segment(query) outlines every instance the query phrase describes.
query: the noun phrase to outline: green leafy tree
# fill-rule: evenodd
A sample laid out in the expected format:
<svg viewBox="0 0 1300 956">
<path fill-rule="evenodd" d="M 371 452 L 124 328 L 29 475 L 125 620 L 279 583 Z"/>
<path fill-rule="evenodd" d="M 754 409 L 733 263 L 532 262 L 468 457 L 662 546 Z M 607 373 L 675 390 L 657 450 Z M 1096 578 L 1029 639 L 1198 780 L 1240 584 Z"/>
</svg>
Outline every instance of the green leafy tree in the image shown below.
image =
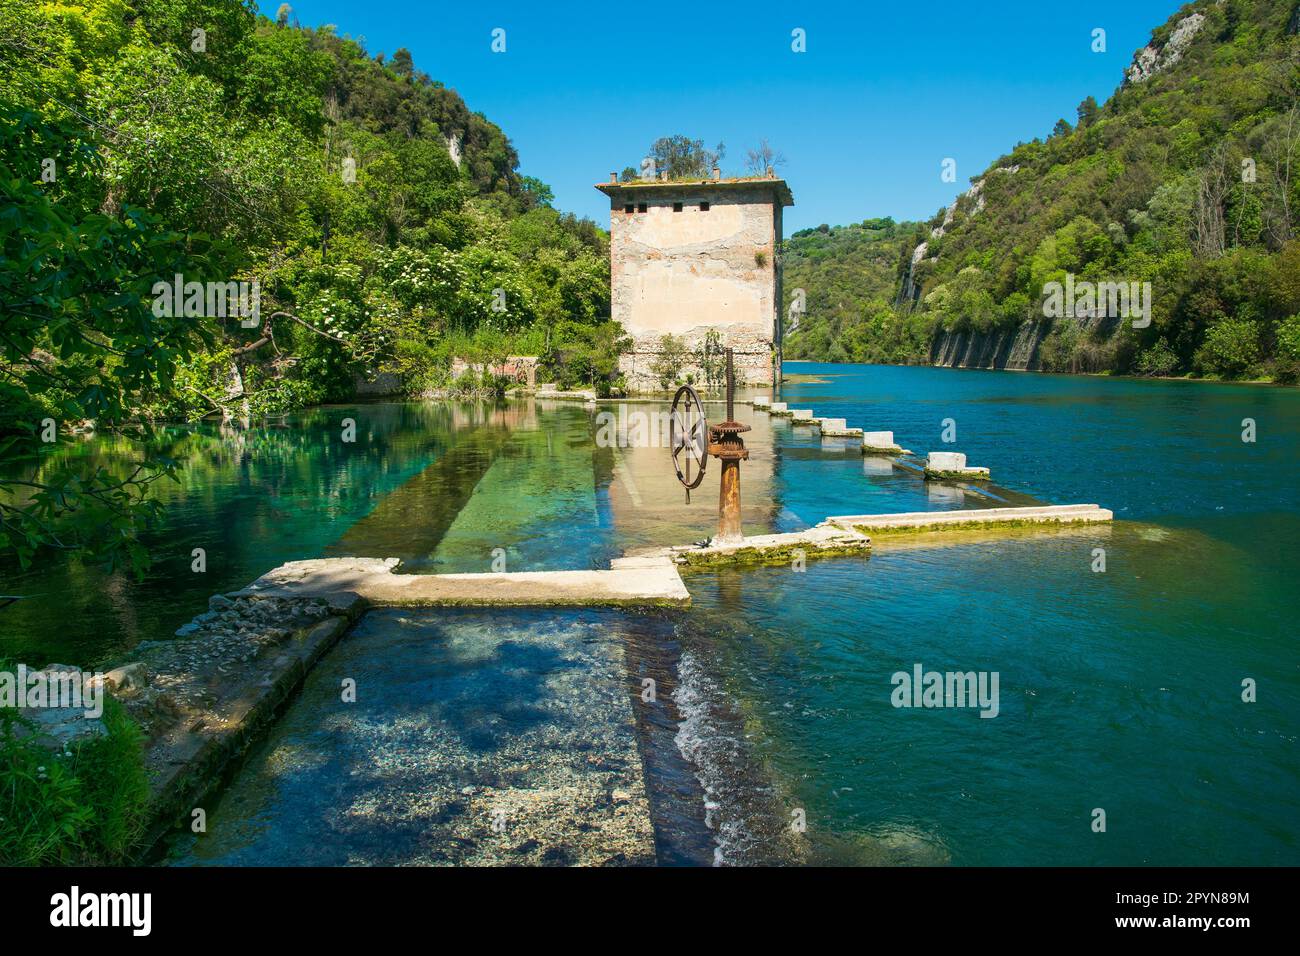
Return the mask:
<svg viewBox="0 0 1300 956">
<path fill-rule="evenodd" d="M 1223 319 L 1211 326 L 1197 355 L 1197 364 L 1212 374 L 1234 376 L 1251 371 L 1259 360 L 1259 328 L 1254 321 L 1236 319 Z"/>
<path fill-rule="evenodd" d="M 2 291 L 8 308 L 1 316 L 0 425 L 4 472 L 29 483 L 0 487 L 4 534 L 0 547 L 29 560 L 44 546 L 91 550 L 141 567 L 146 555 L 129 544 L 172 463 L 141 456 L 141 471 L 79 474 L 41 452 L 38 423 L 53 418 L 62 434 L 86 421 L 101 431 L 135 429 L 159 420 L 218 415 L 235 424 L 312 403 L 351 398 L 356 377 L 397 370 L 414 386 L 443 387 L 452 356 L 467 352 L 539 354 L 551 342 L 585 337 L 556 330 L 578 322 L 592 341 L 614 342 L 609 329 L 608 237 L 595 224 L 555 212 L 550 187 L 517 173 L 518 158 L 505 133 L 398 51 L 388 64 L 332 30 L 291 27 L 287 10 L 268 21 L 239 0 L 90 0 L 72 5 L 0 4 L 0 103 L 5 109 Z M 180 274 L 188 281 L 259 281 L 262 321 L 251 329 L 220 315 L 163 319 L 150 311 L 153 284 Z M 592 377 L 608 373 L 606 358 L 590 344 Z M 57 175 L 41 180 L 47 160 Z"/>
<path fill-rule="evenodd" d="M 72 124 L 47 122 L 27 111 L 0 110 L 0 293 L 0 382 L 11 404 L 5 420 L 9 435 L 0 438 L 0 458 L 32 462 L 18 477 L 0 477 L 0 550 L 14 552 L 25 565 L 43 547 L 90 551 L 113 564 L 126 561 L 141 569 L 147 559 L 132 533 L 155 512 L 145 493 L 148 484 L 173 471 L 174 462 L 149 459 L 122 471 L 99 466 L 80 470 L 67 463 L 47 470 L 40 467 L 40 452 L 73 426 L 89 421 L 102 430 L 126 426 L 142 402 L 173 387 L 178 364 L 212 341 L 207 332 L 185 318 L 154 315 L 152 287 L 159 276 L 204 272 L 204 246 L 163 228 L 141 210 L 129 206 L 114 216 L 86 210 L 70 200 L 83 190 L 77 180 L 96 173 L 98 158 L 93 146 Z M 39 181 L 42 159 L 52 152 L 76 158 L 51 185 Z"/>
<path fill-rule="evenodd" d="M 669 179 L 706 178 L 710 176 L 712 168 L 725 156 L 725 146 L 720 142 L 714 150 L 706 149 L 702 140 L 678 134 L 657 139 L 650 147 L 649 157 L 653 159 L 657 173 L 666 173 Z"/>
</svg>

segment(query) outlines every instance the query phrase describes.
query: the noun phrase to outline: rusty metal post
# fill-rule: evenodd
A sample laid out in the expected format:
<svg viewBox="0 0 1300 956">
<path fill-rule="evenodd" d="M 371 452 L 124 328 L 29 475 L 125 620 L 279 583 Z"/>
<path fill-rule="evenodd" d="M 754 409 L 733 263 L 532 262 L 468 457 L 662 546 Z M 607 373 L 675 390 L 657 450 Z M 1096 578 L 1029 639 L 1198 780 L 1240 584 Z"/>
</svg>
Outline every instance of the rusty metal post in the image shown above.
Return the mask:
<svg viewBox="0 0 1300 956">
<path fill-rule="evenodd" d="M 734 543 L 740 541 L 743 536 L 741 525 L 739 470 L 739 460 L 723 459 L 721 466 L 719 512 L 718 529 L 715 538 L 715 543 Z"/>
<path fill-rule="evenodd" d="M 710 427 L 710 440 L 709 453 L 721 461 L 721 468 L 718 529 L 713 543 L 736 543 L 742 539 L 740 495 L 740 462 L 750 456 L 739 435 L 750 430 L 750 426 L 737 423 L 734 418 L 734 370 L 732 349 L 725 349 L 726 364 L 726 392 L 727 420 L 719 425 Z"/>
</svg>

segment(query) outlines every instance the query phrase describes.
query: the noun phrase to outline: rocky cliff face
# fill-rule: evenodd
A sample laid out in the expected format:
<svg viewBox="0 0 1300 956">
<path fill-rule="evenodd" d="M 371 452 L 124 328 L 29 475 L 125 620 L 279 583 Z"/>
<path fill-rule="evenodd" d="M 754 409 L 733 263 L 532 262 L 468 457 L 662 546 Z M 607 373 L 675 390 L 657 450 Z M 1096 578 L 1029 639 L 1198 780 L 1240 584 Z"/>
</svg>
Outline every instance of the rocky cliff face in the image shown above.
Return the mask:
<svg viewBox="0 0 1300 956">
<path fill-rule="evenodd" d="M 1126 73 L 1126 78 L 1129 83 L 1141 83 L 1179 61 L 1188 46 L 1204 24 L 1206 17 L 1199 13 L 1194 13 L 1178 22 L 1166 43 L 1161 47 L 1150 45 L 1140 50 L 1135 54 L 1134 61 Z"/>
<path fill-rule="evenodd" d="M 1095 341 L 1108 341 L 1120 326 L 1121 321 L 1100 314 L 1091 316 L 1068 319 L 1038 318 L 1026 321 L 1014 328 L 993 329 L 988 332 L 940 332 L 931 345 L 930 361 L 934 365 L 948 367 L 993 369 L 1019 371 L 1037 371 L 1041 369 L 1040 347 L 1059 322 L 1076 326 L 1081 334 Z"/>
<path fill-rule="evenodd" d="M 932 364 L 948 367 L 1034 371 L 1039 369 L 1038 347 L 1052 328 L 1052 319 L 1040 319 L 1023 322 L 1018 328 L 993 330 L 987 333 L 971 332 L 940 332 L 932 342 L 930 359 Z"/>
<path fill-rule="evenodd" d="M 1039 348 L 1053 329 L 1053 319 L 1042 318 L 1023 322 L 1019 327 L 994 329 L 987 332 L 939 332 L 931 345 L 930 360 L 935 366 L 1033 371 L 1041 368 Z M 1138 51 L 1126 72 L 1126 83 L 1139 84 L 1179 62 L 1207 19 L 1203 14 L 1193 13 L 1178 21 L 1168 39 L 1159 45 L 1152 44 Z M 966 199 L 971 216 L 983 210 L 985 202 L 983 191 L 985 180 L 981 178 L 949 208 L 942 223 L 932 230 L 929 240 L 917 245 L 899 291 L 898 304 L 916 305 L 921 298 L 925 267 L 938 260 L 929 257 L 929 246 L 951 227 L 960 202 Z M 1093 320 L 1079 319 L 1085 333 L 1095 333 Z M 1018 165 L 992 170 L 999 173 L 1013 174 L 1019 171 Z M 1300 21 L 1299 4 L 1293 21 Z"/>
</svg>

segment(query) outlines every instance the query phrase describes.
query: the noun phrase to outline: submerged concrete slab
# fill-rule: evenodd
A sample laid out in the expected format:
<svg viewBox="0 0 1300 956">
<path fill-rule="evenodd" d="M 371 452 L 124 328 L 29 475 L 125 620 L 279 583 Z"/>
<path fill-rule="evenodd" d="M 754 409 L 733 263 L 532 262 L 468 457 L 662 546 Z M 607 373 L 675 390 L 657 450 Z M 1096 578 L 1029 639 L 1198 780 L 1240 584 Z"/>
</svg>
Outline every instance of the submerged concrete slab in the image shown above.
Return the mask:
<svg viewBox="0 0 1300 956">
<path fill-rule="evenodd" d="M 863 465 L 863 474 L 873 476 L 891 476 L 894 471 L 894 456 L 875 454 L 864 450 Z"/>
<path fill-rule="evenodd" d="M 323 597 L 353 593 L 372 606 L 598 606 L 687 605 L 691 599 L 673 563 L 667 560 L 608 570 L 590 570 L 429 575 L 395 573 L 399 561 L 393 558 L 331 558 L 290 562 L 264 575 L 233 596 Z"/>
<path fill-rule="evenodd" d="M 812 420 L 824 432 L 828 430 L 834 431 L 847 429 L 847 423 L 845 418 L 835 418 L 819 417 Z"/>
<path fill-rule="evenodd" d="M 845 437 L 829 437 L 823 432 L 820 436 L 820 449 L 825 452 L 846 453 L 855 449 L 855 443 L 854 439 Z"/>
<path fill-rule="evenodd" d="M 768 408 L 772 402 L 768 396 L 757 396 L 752 399 L 751 404 L 753 408 L 760 410 Z"/>
<path fill-rule="evenodd" d="M 729 564 L 785 564 L 811 558 L 870 553 L 871 538 L 853 528 L 840 527 L 823 522 L 815 527 L 800 532 L 747 536 L 735 543 L 679 546 L 640 552 L 612 562 L 615 567 L 637 567 L 639 562 L 668 560 L 689 569 L 714 567 Z"/>
<path fill-rule="evenodd" d="M 788 411 L 794 424 L 815 424 L 816 420 L 813 409 L 796 409 Z"/>
<path fill-rule="evenodd" d="M 771 402 L 766 409 L 770 414 L 779 416 L 787 414 L 787 403 Z"/>
<path fill-rule="evenodd" d="M 236 777 L 218 807 L 207 803 L 208 831 L 199 837 L 186 832 L 176 843 L 180 863 L 229 866 L 280 864 L 319 866 L 654 865 L 654 831 L 638 737 L 640 681 L 631 680 L 626 647 L 633 634 L 672 635 L 671 621 L 577 609 L 391 609 L 372 610 L 318 665 L 317 673 Z M 349 676 L 359 681 L 357 700 L 341 704 L 340 687 Z M 282 786 L 286 780 L 329 781 L 326 787 Z"/>
<path fill-rule="evenodd" d="M 850 428 L 833 428 L 823 425 L 821 432 L 823 436 L 830 437 L 847 437 L 860 438 L 863 434 L 863 429 L 854 427 Z"/>
<path fill-rule="evenodd" d="M 1094 504 L 996 508 L 829 517 L 825 523 L 840 528 L 878 536 L 893 533 L 908 533 L 981 528 L 1007 528 L 1109 522 L 1113 520 L 1113 513 Z"/>
</svg>

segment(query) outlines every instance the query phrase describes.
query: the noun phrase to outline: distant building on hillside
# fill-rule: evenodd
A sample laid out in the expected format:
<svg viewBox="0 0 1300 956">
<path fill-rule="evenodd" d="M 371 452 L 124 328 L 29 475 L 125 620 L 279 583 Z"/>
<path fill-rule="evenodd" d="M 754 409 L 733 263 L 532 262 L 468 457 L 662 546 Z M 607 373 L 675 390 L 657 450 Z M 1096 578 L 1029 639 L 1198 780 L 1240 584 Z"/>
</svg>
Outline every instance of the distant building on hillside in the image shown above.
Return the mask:
<svg viewBox="0 0 1300 956">
<path fill-rule="evenodd" d="M 732 347 L 739 384 L 767 386 L 780 379 L 782 208 L 794 204 L 786 181 L 772 177 L 678 181 L 660 180 L 621 182 L 612 174 L 610 182 L 596 185 L 611 202 L 611 245 L 612 315 L 633 339 L 632 350 L 621 357 L 620 368 L 633 391 L 655 390 L 663 387 L 651 366 L 659 355 L 665 334 L 681 338 L 688 352 L 679 374 L 703 383 L 708 363 L 715 373 L 720 364 L 700 362 L 705 349 Z"/>
</svg>

